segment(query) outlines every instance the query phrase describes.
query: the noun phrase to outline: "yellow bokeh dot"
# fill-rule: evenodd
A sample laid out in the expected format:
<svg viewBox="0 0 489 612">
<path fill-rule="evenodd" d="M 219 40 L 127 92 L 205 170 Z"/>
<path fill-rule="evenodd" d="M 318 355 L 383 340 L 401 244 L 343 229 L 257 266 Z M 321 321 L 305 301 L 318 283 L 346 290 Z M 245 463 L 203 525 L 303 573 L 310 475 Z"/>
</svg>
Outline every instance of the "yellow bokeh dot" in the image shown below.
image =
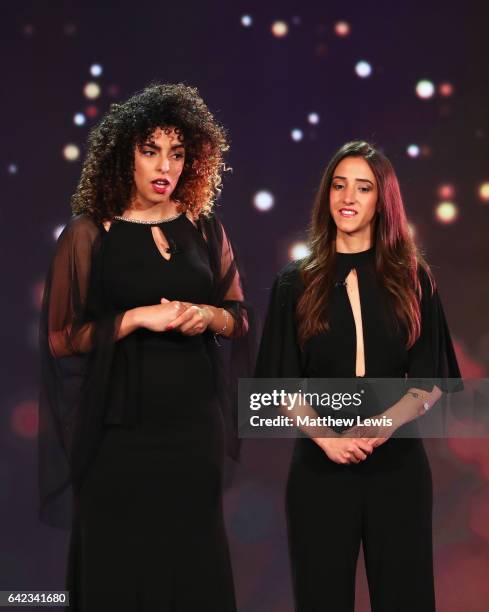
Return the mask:
<svg viewBox="0 0 489 612">
<path fill-rule="evenodd" d="M 454 222 L 458 215 L 458 211 L 457 207 L 454 203 L 450 202 L 441 202 L 436 209 L 436 215 L 439 221 L 443 223 L 449 223 Z"/>
<path fill-rule="evenodd" d="M 96 83 L 94 82 L 90 82 L 85 85 L 84 90 L 84 94 L 86 98 L 91 99 L 95 99 L 99 97 L 101 92 L 100 86 Z"/>
<path fill-rule="evenodd" d="M 273 35 L 280 38 L 286 36 L 288 32 L 288 26 L 286 22 L 282 21 L 277 21 L 272 24 L 271 30 Z"/>
<path fill-rule="evenodd" d="M 78 146 L 74 144 L 68 144 L 64 147 L 63 151 L 63 155 L 67 161 L 74 161 L 78 159 L 80 155 L 80 150 Z"/>
<path fill-rule="evenodd" d="M 479 196 L 483 201 L 488 202 L 489 202 L 489 182 L 482 183 L 479 189 Z"/>
</svg>

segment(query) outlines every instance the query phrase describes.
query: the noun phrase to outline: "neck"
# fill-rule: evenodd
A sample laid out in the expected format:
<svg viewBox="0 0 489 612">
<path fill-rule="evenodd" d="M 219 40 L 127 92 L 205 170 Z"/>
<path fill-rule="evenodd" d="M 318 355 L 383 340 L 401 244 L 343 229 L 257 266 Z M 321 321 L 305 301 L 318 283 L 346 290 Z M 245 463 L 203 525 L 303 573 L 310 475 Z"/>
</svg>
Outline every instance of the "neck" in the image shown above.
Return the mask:
<svg viewBox="0 0 489 612">
<path fill-rule="evenodd" d="M 140 199 L 134 199 L 131 203 L 124 211 L 123 216 L 129 218 L 136 218 L 140 220 L 158 220 L 173 216 L 180 212 L 180 208 L 177 203 L 169 199 L 162 202 L 154 203 L 141 201 Z"/>
<path fill-rule="evenodd" d="M 355 234 L 350 234 L 337 230 L 336 243 L 336 252 L 351 254 L 369 250 L 373 245 L 373 241 L 370 233 L 361 235 Z"/>
</svg>

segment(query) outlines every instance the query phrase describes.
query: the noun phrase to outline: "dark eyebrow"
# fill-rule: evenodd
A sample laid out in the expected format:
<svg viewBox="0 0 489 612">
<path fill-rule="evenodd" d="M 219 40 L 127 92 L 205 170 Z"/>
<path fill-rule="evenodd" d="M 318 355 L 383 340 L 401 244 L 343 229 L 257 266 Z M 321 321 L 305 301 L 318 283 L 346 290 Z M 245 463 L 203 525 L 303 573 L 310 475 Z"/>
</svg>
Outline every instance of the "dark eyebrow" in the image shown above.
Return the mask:
<svg viewBox="0 0 489 612">
<path fill-rule="evenodd" d="M 368 179 L 362 178 L 355 178 L 356 181 L 365 182 L 367 182 L 370 183 L 373 187 L 374 183 Z M 347 180 L 347 178 L 342 176 L 334 176 L 332 180 L 337 179 Z"/>
<path fill-rule="evenodd" d="M 141 146 L 151 148 L 159 151 L 161 148 L 157 145 L 154 143 L 150 142 L 146 142 Z M 184 143 L 180 143 L 171 146 L 171 150 L 173 150 L 184 147 Z"/>
</svg>

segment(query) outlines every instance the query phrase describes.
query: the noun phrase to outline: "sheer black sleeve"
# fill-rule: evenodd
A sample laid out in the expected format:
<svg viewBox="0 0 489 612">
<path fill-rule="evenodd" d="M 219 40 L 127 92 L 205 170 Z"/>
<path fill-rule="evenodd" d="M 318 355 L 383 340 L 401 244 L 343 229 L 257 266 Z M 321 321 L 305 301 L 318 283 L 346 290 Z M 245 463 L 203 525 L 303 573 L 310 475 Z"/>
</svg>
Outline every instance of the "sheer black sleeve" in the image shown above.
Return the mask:
<svg viewBox="0 0 489 612">
<path fill-rule="evenodd" d="M 442 390 L 447 392 L 462 389 L 461 382 L 455 381 L 450 382 L 446 379 L 459 379 L 461 376 L 442 304 L 437 290 L 433 287 L 426 271 L 420 267 L 419 276 L 422 291 L 421 306 L 421 331 L 420 336 L 408 352 L 408 369 L 407 374 L 409 379 L 434 379 L 436 385 Z M 430 391 L 434 388 L 428 381 L 416 380 L 413 385 Z"/>
<path fill-rule="evenodd" d="M 104 305 L 101 283 L 101 253 L 104 229 L 86 215 L 79 215 L 71 219 L 60 236 L 46 279 L 40 316 L 39 337 L 40 362 L 39 429 L 38 447 L 39 451 L 39 474 L 40 518 L 49 525 L 68 528 L 71 520 L 72 488 L 82 477 L 98 443 L 105 411 L 113 349 L 121 321 L 124 313 L 111 312 Z"/>
<path fill-rule="evenodd" d="M 259 378 L 302 378 L 304 368 L 303 364 L 302 353 L 298 344 L 296 318 L 295 314 L 297 301 L 302 289 L 298 267 L 298 262 L 292 262 L 285 267 L 277 277 L 272 287 L 267 314 L 262 334 L 255 372 L 255 376 Z"/>
<path fill-rule="evenodd" d="M 240 446 L 238 434 L 238 400 L 237 395 L 239 378 L 246 378 L 252 376 L 256 353 L 256 327 L 254 311 L 251 305 L 245 298 L 244 275 L 234 248 L 225 231 L 221 221 L 213 214 L 209 217 L 201 216 L 196 224 L 206 239 L 209 252 L 209 258 L 214 280 L 211 301 L 211 305 L 224 308 L 231 314 L 234 320 L 233 335 L 228 338 L 221 336 L 217 338 L 209 331 L 206 336 L 208 349 L 213 362 L 217 389 L 226 432 L 226 443 L 228 455 L 234 459 L 238 458 Z"/>
</svg>

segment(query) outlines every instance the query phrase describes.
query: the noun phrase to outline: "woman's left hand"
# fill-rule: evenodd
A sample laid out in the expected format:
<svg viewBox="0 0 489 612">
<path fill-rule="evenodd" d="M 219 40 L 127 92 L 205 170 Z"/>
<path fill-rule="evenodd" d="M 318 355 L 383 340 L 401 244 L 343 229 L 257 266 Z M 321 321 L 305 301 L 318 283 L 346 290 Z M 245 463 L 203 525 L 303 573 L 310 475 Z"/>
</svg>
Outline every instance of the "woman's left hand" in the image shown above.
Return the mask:
<svg viewBox="0 0 489 612">
<path fill-rule="evenodd" d="M 213 317 L 211 310 L 207 307 L 185 302 L 181 302 L 186 308 L 186 310 L 176 318 L 166 327 L 166 331 L 175 330 L 179 331 L 185 335 L 191 336 L 203 333 L 207 328 Z M 167 300 L 163 297 L 160 302 L 165 303 Z"/>
</svg>

